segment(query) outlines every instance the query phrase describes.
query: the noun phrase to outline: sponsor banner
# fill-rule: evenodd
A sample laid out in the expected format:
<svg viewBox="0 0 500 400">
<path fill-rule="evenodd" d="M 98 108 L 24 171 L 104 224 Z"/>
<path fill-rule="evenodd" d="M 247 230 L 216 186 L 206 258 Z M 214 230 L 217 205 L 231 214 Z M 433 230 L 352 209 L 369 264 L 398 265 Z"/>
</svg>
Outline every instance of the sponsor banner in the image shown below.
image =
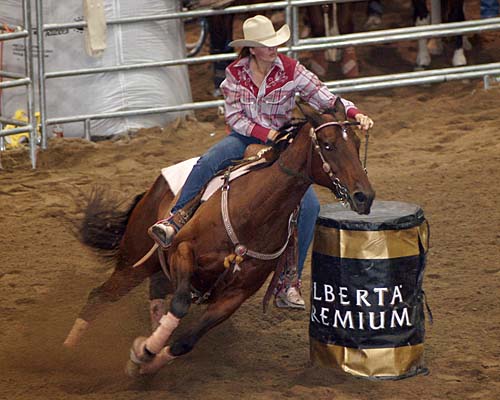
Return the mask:
<svg viewBox="0 0 500 400">
<path fill-rule="evenodd" d="M 332 257 L 313 252 L 313 263 L 311 297 L 310 336 L 324 343 L 356 348 L 392 347 L 422 343 L 424 338 L 423 298 L 419 284 L 423 270 L 419 256 L 384 260 L 360 260 Z"/>
<path fill-rule="evenodd" d="M 421 209 L 416 205 L 397 202 L 375 202 L 369 215 L 358 215 L 335 204 L 323 207 L 317 223 L 312 260 L 310 328 L 309 326 L 311 360 L 327 366 L 336 366 L 354 375 L 378 379 L 399 379 L 427 371 L 423 364 L 423 346 L 425 335 L 424 296 L 422 285 L 429 239 L 428 226 Z"/>
</svg>

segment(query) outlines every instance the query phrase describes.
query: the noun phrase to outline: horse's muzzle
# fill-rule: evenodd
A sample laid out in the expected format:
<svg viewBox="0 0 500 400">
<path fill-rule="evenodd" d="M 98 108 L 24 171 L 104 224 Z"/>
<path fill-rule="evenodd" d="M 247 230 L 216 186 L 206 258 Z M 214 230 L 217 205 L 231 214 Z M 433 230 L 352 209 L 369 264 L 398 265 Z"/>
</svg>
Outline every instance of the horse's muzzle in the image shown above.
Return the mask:
<svg viewBox="0 0 500 400">
<path fill-rule="evenodd" d="M 375 197 L 375 192 L 371 191 L 367 192 L 361 191 L 357 191 L 350 197 L 351 203 L 351 209 L 359 214 L 365 215 L 370 213 L 372 203 Z"/>
</svg>

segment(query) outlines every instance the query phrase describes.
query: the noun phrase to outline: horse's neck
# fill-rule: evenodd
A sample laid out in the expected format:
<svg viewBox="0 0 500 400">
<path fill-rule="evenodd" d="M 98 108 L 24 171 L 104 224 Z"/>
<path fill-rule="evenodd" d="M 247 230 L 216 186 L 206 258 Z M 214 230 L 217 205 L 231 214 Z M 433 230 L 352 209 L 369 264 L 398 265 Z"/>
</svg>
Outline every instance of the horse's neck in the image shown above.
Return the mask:
<svg viewBox="0 0 500 400">
<path fill-rule="evenodd" d="M 297 134 L 295 138 L 288 148 L 281 154 L 279 162 L 301 175 L 306 175 L 308 172 L 308 160 L 311 155 L 311 140 L 308 131 L 309 124 L 301 129 L 303 130 Z"/>
<path fill-rule="evenodd" d="M 252 248 L 262 252 L 272 252 L 286 239 L 288 219 L 290 215 L 300 203 L 310 184 L 309 179 L 301 179 L 284 171 L 279 159 L 271 166 L 247 175 L 239 182 L 243 183 L 243 190 L 235 189 L 231 191 L 229 204 L 232 223 L 238 233 L 239 240 Z M 301 138 L 297 138 L 280 156 L 286 168 L 305 174 L 309 149 L 307 145 L 309 141 L 306 133 Z M 234 186 L 238 185 L 237 179 Z M 258 236 L 255 232 L 261 232 Z"/>
<path fill-rule="evenodd" d="M 281 209 L 285 215 L 289 215 L 299 203 L 311 182 L 308 178 L 307 164 L 310 151 L 310 137 L 304 132 L 297 136 L 292 144 L 281 154 L 279 158 L 268 171 L 263 171 L 261 181 L 261 187 L 266 187 L 268 190 L 262 190 L 262 197 L 265 197 L 260 204 L 267 204 L 271 205 L 279 204 Z"/>
</svg>

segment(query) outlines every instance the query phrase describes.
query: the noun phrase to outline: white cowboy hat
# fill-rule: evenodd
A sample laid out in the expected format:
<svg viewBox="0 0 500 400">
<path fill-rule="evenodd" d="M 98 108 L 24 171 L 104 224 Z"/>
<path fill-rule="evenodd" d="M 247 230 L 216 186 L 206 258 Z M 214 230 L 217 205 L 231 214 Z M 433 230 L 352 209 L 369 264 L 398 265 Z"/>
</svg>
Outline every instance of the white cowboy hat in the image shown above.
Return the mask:
<svg viewBox="0 0 500 400">
<path fill-rule="evenodd" d="M 290 36 L 290 30 L 287 24 L 284 25 L 276 32 L 271 21 L 271 20 L 266 17 L 261 15 L 257 15 L 244 21 L 243 28 L 244 39 L 235 40 L 229 43 L 229 46 L 236 47 L 275 47 L 283 44 L 289 40 Z"/>
</svg>

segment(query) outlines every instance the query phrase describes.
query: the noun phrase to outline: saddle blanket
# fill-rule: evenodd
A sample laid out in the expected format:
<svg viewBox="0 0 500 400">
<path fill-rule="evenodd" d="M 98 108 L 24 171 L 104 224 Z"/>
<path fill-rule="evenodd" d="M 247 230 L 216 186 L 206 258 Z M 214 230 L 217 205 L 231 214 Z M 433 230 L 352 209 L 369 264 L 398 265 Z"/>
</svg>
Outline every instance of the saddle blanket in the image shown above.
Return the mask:
<svg viewBox="0 0 500 400">
<path fill-rule="evenodd" d="M 161 174 L 167 182 L 175 197 L 179 193 L 188 177 L 193 167 L 200 157 L 195 157 L 162 169 Z M 205 201 L 220 188 L 221 188 L 224 182 L 224 177 L 220 175 L 212 179 L 207 186 L 203 195 L 201 201 Z M 250 168 L 267 160 L 264 157 L 254 162 L 248 164 L 231 172 L 229 180 L 231 181 L 249 172 Z"/>
</svg>

